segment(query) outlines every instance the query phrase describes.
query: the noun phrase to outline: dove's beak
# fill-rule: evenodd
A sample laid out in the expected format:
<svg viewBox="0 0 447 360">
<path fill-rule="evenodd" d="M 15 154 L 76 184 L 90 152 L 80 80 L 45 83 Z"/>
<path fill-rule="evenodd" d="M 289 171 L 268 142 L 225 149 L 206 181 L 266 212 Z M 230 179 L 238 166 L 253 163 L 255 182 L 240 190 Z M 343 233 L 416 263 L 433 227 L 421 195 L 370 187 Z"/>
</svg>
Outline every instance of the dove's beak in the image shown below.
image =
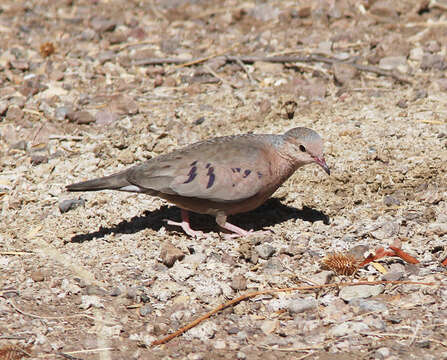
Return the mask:
<svg viewBox="0 0 447 360">
<path fill-rule="evenodd" d="M 323 157 L 319 158 L 320 157 L 315 157 L 315 162 L 322 167 L 327 174 L 330 175 L 330 170 L 324 158 Z"/>
</svg>

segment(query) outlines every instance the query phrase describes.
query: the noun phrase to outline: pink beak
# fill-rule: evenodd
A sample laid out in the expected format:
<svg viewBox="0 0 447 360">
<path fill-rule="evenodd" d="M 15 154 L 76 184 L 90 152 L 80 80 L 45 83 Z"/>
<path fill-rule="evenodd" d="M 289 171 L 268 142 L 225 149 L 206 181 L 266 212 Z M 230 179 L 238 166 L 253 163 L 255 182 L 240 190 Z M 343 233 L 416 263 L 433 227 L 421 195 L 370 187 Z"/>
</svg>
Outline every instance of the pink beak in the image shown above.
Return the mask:
<svg viewBox="0 0 447 360">
<path fill-rule="evenodd" d="M 325 157 L 317 158 L 319 157 L 315 157 L 314 159 L 317 164 L 321 166 L 328 175 L 330 175 L 330 170 L 324 158 Z"/>
</svg>

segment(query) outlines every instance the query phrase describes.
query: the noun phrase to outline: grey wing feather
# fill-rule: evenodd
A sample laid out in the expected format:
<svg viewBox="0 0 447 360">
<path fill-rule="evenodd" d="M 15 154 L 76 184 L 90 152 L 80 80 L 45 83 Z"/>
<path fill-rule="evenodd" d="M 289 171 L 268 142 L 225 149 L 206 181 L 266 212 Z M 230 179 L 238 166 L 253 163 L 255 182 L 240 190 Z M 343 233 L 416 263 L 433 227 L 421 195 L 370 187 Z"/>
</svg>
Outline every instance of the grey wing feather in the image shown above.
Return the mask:
<svg viewBox="0 0 447 360">
<path fill-rule="evenodd" d="M 167 194 L 206 199 L 218 202 L 236 202 L 252 197 L 261 191 L 265 186 L 270 176 L 270 164 L 267 158 L 269 149 L 265 141 L 259 141 L 260 135 L 247 135 L 242 136 L 219 138 L 195 144 L 189 147 L 150 160 L 139 166 L 129 169 L 127 176 L 129 182 L 142 188 L 153 190 Z"/>
</svg>

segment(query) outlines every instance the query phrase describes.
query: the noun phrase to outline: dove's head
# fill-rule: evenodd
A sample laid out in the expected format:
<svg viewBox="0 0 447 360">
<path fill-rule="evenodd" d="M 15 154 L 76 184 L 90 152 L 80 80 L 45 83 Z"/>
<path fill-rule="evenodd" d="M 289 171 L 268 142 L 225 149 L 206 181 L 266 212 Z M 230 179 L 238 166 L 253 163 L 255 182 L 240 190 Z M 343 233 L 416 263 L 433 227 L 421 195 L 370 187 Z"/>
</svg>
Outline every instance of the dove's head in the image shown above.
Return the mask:
<svg viewBox="0 0 447 360">
<path fill-rule="evenodd" d="M 284 135 L 284 139 L 287 144 L 287 150 L 288 154 L 298 166 L 311 163 L 316 163 L 321 166 L 328 175 L 330 175 L 330 170 L 324 158 L 323 149 L 323 141 L 319 134 L 308 128 L 302 127 L 298 127 L 287 131 Z"/>
</svg>

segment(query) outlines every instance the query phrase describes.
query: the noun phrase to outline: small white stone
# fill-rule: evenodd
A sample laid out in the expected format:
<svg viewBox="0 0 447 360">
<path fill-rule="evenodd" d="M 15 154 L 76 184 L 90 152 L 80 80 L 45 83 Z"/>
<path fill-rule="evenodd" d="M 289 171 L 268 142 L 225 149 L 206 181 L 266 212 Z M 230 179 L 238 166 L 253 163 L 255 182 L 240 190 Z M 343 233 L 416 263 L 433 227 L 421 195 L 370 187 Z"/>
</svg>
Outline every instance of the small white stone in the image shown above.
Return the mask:
<svg viewBox="0 0 447 360">
<path fill-rule="evenodd" d="M 217 349 L 222 350 L 220 349 L 224 349 L 226 348 L 226 344 L 225 341 L 221 340 L 217 340 L 214 344 L 214 348 Z"/>
</svg>

